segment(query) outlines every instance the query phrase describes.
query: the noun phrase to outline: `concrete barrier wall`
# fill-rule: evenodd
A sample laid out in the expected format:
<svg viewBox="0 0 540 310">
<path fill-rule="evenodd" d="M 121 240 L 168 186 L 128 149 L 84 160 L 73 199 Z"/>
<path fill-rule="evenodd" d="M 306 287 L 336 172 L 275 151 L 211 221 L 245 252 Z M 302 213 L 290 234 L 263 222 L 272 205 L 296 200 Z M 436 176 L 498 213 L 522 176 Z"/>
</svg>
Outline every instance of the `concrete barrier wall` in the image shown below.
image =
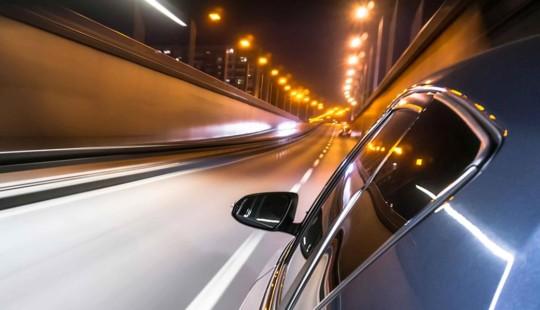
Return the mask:
<svg viewBox="0 0 540 310">
<path fill-rule="evenodd" d="M 118 57 L 0 15 L 0 151 L 11 151 L 25 149 L 41 149 L 94 146 L 121 146 L 151 143 L 169 143 L 256 133 L 274 128 L 282 123 L 292 121 L 286 115 L 273 112 L 209 90 Z"/>
</svg>

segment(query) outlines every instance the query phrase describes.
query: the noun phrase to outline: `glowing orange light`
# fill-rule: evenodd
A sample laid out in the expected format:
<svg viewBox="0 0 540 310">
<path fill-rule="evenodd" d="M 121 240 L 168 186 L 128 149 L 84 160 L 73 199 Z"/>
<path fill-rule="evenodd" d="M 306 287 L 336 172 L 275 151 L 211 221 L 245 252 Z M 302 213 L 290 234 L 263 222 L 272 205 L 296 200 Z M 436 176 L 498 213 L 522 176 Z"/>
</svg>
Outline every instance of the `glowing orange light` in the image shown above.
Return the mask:
<svg viewBox="0 0 540 310">
<path fill-rule="evenodd" d="M 362 42 L 360 37 L 355 37 L 351 39 L 350 43 L 350 47 L 353 48 L 357 48 L 361 45 L 361 41 Z"/>
<path fill-rule="evenodd" d="M 400 147 L 394 147 L 393 146 L 392 151 L 398 155 L 402 155 L 403 153 L 403 149 Z"/>
<path fill-rule="evenodd" d="M 222 19 L 220 14 L 216 12 L 210 12 L 208 15 L 209 19 L 213 22 L 218 22 Z"/>
</svg>

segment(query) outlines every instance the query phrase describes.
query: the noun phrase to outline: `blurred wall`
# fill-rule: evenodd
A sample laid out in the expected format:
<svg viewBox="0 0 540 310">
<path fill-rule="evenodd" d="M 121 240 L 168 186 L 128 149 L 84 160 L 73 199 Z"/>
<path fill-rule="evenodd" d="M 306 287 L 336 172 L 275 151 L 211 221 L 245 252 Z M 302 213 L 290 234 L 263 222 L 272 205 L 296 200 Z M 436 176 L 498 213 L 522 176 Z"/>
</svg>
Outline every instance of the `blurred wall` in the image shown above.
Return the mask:
<svg viewBox="0 0 540 310">
<path fill-rule="evenodd" d="M 280 123 L 291 121 L 285 117 L 213 92 L 178 79 L 25 24 L 0 16 L 0 106 L 0 151 L 70 147 L 143 144 L 148 143 L 167 143 L 190 140 L 214 138 L 259 132 L 276 127 Z"/>
</svg>

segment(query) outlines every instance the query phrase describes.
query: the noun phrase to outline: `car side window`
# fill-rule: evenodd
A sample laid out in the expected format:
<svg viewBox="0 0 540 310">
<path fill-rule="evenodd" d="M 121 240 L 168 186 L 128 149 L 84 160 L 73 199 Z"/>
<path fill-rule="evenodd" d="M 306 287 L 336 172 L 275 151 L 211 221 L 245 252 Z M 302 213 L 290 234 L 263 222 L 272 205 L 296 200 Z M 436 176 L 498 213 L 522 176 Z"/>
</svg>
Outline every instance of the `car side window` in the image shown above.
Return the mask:
<svg viewBox="0 0 540 310">
<path fill-rule="evenodd" d="M 366 146 L 365 153 L 378 153 L 383 146 L 386 155 L 374 178 L 358 199 L 345 219 L 340 225 L 335 235 L 324 250 L 296 303 L 298 309 L 316 305 L 342 281 L 357 268 L 401 227 L 430 203 L 433 198 L 461 175 L 477 156 L 480 148 L 480 140 L 464 121 L 445 105 L 434 99 L 423 111 L 418 119 L 398 143 L 393 145 L 382 143 L 374 147 Z M 355 164 L 355 168 L 365 175 L 370 173 L 365 171 L 370 167 L 360 158 Z"/>
<path fill-rule="evenodd" d="M 288 265 L 283 291 L 288 289 L 299 272 L 320 242 L 334 223 L 353 193 L 365 186 L 365 182 L 373 172 L 378 164 L 382 162 L 384 158 L 384 151 L 375 152 L 360 150 L 358 157 L 357 162 L 362 161 L 366 167 L 364 171 L 354 169 L 355 165 L 353 164 L 348 167 L 333 190 L 328 196 L 320 208 L 312 211 L 313 215 L 305 224 L 303 232 L 298 236 L 299 244 L 293 253 Z M 418 117 L 418 114 L 410 110 L 400 110 L 390 115 L 386 122 L 383 129 L 378 132 L 369 140 L 368 145 L 378 145 L 382 143 L 388 145 L 392 145 L 398 142 L 401 138 L 409 129 Z"/>
</svg>

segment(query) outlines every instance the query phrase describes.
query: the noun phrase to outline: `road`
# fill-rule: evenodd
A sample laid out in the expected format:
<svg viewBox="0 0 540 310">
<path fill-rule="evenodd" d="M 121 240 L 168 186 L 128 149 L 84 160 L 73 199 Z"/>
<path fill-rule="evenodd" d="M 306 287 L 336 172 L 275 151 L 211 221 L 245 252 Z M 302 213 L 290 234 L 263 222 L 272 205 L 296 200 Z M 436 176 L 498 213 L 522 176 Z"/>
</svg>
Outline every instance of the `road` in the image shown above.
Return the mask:
<svg viewBox="0 0 540 310">
<path fill-rule="evenodd" d="M 0 304 L 3 309 L 172 309 L 237 308 L 258 276 L 269 268 L 268 262 L 277 251 L 293 237 L 286 234 L 259 231 L 239 224 L 230 216 L 231 204 L 246 194 L 263 191 L 297 191 L 300 197 L 296 219 L 301 219 L 331 174 L 355 143 L 354 139 L 336 137 L 337 130 L 330 125 L 322 126 L 301 140 L 289 145 L 256 155 L 204 167 L 165 174 L 131 182 L 34 203 L 0 211 Z"/>
</svg>

